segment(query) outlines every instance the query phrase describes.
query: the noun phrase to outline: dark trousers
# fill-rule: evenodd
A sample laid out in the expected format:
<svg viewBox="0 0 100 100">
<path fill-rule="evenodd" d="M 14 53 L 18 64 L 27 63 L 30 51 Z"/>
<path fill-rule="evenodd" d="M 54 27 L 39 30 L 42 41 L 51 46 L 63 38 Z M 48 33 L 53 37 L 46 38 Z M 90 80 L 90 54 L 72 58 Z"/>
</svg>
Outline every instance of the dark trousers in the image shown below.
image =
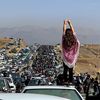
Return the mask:
<svg viewBox="0 0 100 100">
<path fill-rule="evenodd" d="M 66 65 L 65 64 L 63 61 L 64 72 L 63 70 L 64 80 L 67 81 L 72 82 L 73 80 L 73 68 L 70 68 Z"/>
</svg>

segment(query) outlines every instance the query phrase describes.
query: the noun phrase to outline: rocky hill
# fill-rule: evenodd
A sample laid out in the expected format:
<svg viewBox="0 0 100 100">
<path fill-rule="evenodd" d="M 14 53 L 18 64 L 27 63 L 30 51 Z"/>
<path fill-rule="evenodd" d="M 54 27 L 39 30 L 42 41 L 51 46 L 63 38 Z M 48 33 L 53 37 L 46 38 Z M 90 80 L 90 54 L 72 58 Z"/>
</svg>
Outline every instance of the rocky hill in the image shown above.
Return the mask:
<svg viewBox="0 0 100 100">
<path fill-rule="evenodd" d="M 13 51 L 19 52 L 22 48 L 26 47 L 26 44 L 23 39 L 20 39 L 20 43 L 18 38 L 18 40 L 17 40 L 13 38 L 8 38 L 4 37 L 6 38 L 0 38 L 0 49 L 3 48 L 7 50 L 7 54 L 9 55 L 13 55 L 13 54 L 12 50 Z"/>
<path fill-rule="evenodd" d="M 12 41 L 12 39 L 8 38 L 0 38 L 0 48 L 5 48 L 6 43 L 8 43 Z"/>
</svg>

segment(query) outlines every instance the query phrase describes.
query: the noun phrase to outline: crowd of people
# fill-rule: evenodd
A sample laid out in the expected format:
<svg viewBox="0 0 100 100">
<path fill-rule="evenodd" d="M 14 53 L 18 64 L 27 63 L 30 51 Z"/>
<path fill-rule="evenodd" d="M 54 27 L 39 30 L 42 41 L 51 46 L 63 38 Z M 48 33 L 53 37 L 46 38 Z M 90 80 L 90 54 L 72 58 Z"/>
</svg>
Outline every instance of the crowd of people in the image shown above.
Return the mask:
<svg viewBox="0 0 100 100">
<path fill-rule="evenodd" d="M 26 86 L 27 86 L 32 77 L 41 77 L 41 79 L 45 80 L 45 83 L 41 84 L 36 84 L 39 85 L 67 85 L 71 83 L 69 82 L 64 80 L 63 69 L 64 71 L 63 65 L 58 68 L 55 67 L 56 63 L 55 59 L 56 56 L 53 46 L 49 45 L 50 46 L 46 45 L 43 45 L 39 46 L 39 47 L 36 52 L 37 53 L 35 59 L 33 61 L 32 66 L 28 66 L 20 73 L 19 74 L 17 70 L 15 73 L 8 73 L 5 71 L 2 72 L 3 76 L 5 77 L 9 77 L 9 76 L 13 78 L 14 80 L 14 82 L 16 86 L 16 92 L 21 92 L 21 91 L 25 85 Z M 91 75 L 87 73 L 82 73 L 80 74 L 75 76 L 73 73 L 73 80 L 71 85 L 74 85 L 79 92 L 81 93 L 88 94 L 88 92 L 93 93 L 95 95 L 99 93 L 100 93 L 100 91 L 99 84 L 100 84 L 98 79 L 97 77 L 95 78 L 91 77 Z M 60 69 L 60 67 L 62 69 L 62 73 Z"/>
<path fill-rule="evenodd" d="M 32 84 L 35 85 L 74 85 L 77 90 L 81 93 L 86 93 L 84 94 L 88 95 L 88 93 L 92 93 L 94 95 L 100 94 L 100 90 L 99 81 L 98 77 L 95 78 L 91 77 L 91 75 L 87 73 L 80 73 L 80 75 L 76 75 L 76 77 L 73 73 L 73 69 L 77 60 L 80 45 L 77 43 L 79 43 L 76 37 L 76 35 L 74 31 L 70 21 L 69 20 L 65 20 L 64 23 L 64 27 L 63 25 L 64 30 L 63 31 L 64 33 L 62 37 L 62 54 L 63 58 L 62 60 L 62 64 L 61 66 L 57 68 L 56 65 L 60 65 L 56 63 L 57 58 L 57 56 L 54 49 L 54 46 L 50 45 L 40 45 L 34 50 L 32 52 L 30 48 L 26 49 L 23 51 L 22 52 L 24 55 L 26 60 L 24 61 L 26 62 L 27 60 L 29 64 L 30 59 L 32 61 L 32 65 L 30 67 L 30 64 L 26 66 L 26 63 L 25 65 L 26 67 L 24 68 L 23 66 L 23 70 L 20 70 L 20 66 L 17 70 L 16 69 L 14 73 L 11 71 L 7 73 L 7 71 L 2 71 L 1 73 L 3 77 L 9 77 L 13 78 L 14 82 L 14 83 L 16 86 L 16 90 L 17 94 L 19 91 L 20 93 L 24 86 L 30 85 L 29 84 L 30 80 L 31 82 L 32 77 L 39 77 L 44 81 L 40 82 L 39 80 L 38 84 Z M 34 59 L 31 58 L 31 52 L 36 54 Z M 66 25 L 68 23 L 70 27 L 71 28 L 67 30 Z M 66 39 L 68 38 L 68 36 L 73 40 L 73 41 L 69 40 L 71 39 Z M 19 58 L 21 58 L 21 56 L 20 55 L 18 59 L 18 63 L 20 59 Z M 71 44 L 68 43 L 70 42 L 75 42 Z M 30 52 L 25 52 L 25 50 L 27 50 Z M 69 35 L 68 34 L 74 35 L 71 37 L 70 35 Z M 23 61 L 24 57 L 20 60 Z M 21 62 L 21 64 L 24 63 L 24 62 Z M 67 48 L 68 46 L 70 48 Z M 71 38 L 73 37 L 73 39 Z M 65 43 L 66 41 L 67 43 Z M 66 46 L 67 44 L 67 47 Z M 74 45 L 76 46 L 73 46 Z"/>
</svg>

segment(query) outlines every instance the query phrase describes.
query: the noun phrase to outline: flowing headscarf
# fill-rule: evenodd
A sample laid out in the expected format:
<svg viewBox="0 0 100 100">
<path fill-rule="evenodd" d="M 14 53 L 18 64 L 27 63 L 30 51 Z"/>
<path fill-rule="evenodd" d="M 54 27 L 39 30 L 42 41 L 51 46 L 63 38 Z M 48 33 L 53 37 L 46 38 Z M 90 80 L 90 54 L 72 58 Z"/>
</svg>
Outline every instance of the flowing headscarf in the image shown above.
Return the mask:
<svg viewBox="0 0 100 100">
<path fill-rule="evenodd" d="M 69 31 L 69 32 L 66 32 L 64 35 L 63 33 L 62 40 L 62 54 L 64 63 L 70 68 L 71 68 L 75 67 L 75 63 L 76 63 L 79 52 L 80 43 L 76 36 L 76 33 L 70 32 L 70 30 L 70 29 L 66 31 Z"/>
</svg>

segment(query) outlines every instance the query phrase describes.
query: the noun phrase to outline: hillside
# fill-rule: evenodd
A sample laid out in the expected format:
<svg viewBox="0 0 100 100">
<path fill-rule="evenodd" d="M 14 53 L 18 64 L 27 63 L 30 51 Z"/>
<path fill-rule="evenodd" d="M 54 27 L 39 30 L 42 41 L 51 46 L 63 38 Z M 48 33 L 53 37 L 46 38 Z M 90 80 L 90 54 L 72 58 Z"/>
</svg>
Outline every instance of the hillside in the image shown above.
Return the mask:
<svg viewBox="0 0 100 100">
<path fill-rule="evenodd" d="M 98 73 L 96 72 L 100 72 L 100 45 L 83 45 L 85 46 L 81 46 L 78 60 L 77 62 L 77 66 L 75 70 L 77 71 L 75 72 L 83 72 L 81 73 L 86 72 L 87 72 L 94 76 Z"/>
<path fill-rule="evenodd" d="M 12 41 L 12 39 L 8 38 L 0 38 L 0 48 L 1 48 L 5 47 L 6 43 L 8 43 Z"/>
<path fill-rule="evenodd" d="M 97 72 L 100 72 L 100 45 L 95 45 L 85 44 L 87 45 L 82 45 L 80 48 L 79 56 L 76 64 L 75 71 L 76 74 L 82 73 L 86 73 L 87 72 L 93 76 L 93 77 L 97 75 Z M 61 59 L 58 61 L 62 61 L 61 58 L 61 48 L 59 45 L 54 48 L 57 50 L 57 55 L 58 53 L 59 57 L 57 57 Z"/>
<path fill-rule="evenodd" d="M 0 38 L 0 48 L 5 48 L 7 50 L 7 54 L 10 56 L 14 55 L 13 54 L 12 50 L 13 51 L 16 50 L 14 51 L 19 52 L 22 48 L 26 47 L 26 44 L 23 39 L 21 39 L 19 45 L 17 42 L 19 41 L 12 38 Z"/>
</svg>

